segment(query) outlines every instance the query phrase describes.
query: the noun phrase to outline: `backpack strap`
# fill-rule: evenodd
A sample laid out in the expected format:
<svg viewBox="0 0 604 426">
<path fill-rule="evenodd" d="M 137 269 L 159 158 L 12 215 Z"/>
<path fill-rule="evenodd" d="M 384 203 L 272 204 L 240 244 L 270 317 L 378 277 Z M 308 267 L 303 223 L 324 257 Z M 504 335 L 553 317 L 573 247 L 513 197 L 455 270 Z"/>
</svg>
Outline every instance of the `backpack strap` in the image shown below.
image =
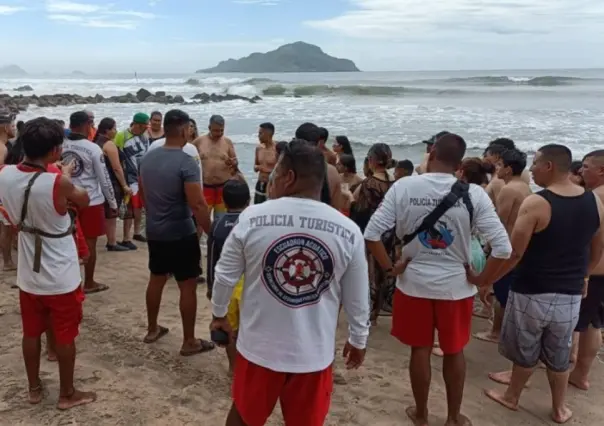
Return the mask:
<svg viewBox="0 0 604 426">
<path fill-rule="evenodd" d="M 470 221 L 473 217 L 473 207 L 469 198 L 469 184 L 459 181 L 458 181 L 453 184 L 450 192 L 442 200 L 423 220 L 419 227 L 413 232 L 404 236 L 402 240 L 402 245 L 404 246 L 411 242 L 418 235 L 423 232 L 432 229 L 436 223 L 449 209 L 455 205 L 460 198 L 461 198 L 468 209 L 470 214 Z"/>
<path fill-rule="evenodd" d="M 24 222 L 27 216 L 28 204 L 32 187 L 35 182 L 44 171 L 37 171 L 29 181 L 26 188 L 20 218 L 20 222 L 17 226 L 17 229 L 22 232 L 28 233 L 34 235 L 34 258 L 33 271 L 39 274 L 41 266 L 42 237 L 55 239 L 62 238 L 73 234 L 74 226 L 74 217 L 70 215 L 71 223 L 67 231 L 60 234 L 52 234 L 35 227 L 24 225 Z"/>
</svg>

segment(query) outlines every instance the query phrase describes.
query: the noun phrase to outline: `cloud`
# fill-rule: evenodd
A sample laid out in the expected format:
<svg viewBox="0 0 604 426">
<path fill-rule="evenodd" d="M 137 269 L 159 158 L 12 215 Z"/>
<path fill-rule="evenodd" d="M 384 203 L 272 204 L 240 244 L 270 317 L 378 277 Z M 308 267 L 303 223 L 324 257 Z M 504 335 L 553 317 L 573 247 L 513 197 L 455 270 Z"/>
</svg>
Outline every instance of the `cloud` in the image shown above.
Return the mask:
<svg viewBox="0 0 604 426">
<path fill-rule="evenodd" d="M 452 34 L 455 38 L 476 37 L 476 33 L 491 35 L 551 34 L 560 31 L 567 33 L 580 29 L 584 30 L 587 22 L 593 30 L 604 20 L 604 7 L 600 0 L 534 0 L 530 2 L 522 0 L 348 0 L 352 7 L 338 16 L 321 20 L 311 20 L 303 23 L 308 26 L 333 32 L 350 38 L 398 41 L 404 41 L 424 38 L 431 39 L 450 39 Z"/>
<path fill-rule="evenodd" d="M 11 15 L 25 10 L 25 8 L 24 7 L 14 6 L 4 5 L 0 5 L 0 15 Z"/>
<path fill-rule="evenodd" d="M 137 28 L 141 20 L 148 20 L 156 18 L 154 13 L 125 10 L 117 10 L 113 8 L 113 4 L 103 6 L 86 3 L 79 3 L 67 1 L 53 0 L 46 0 L 46 10 L 49 12 L 48 19 L 86 27 L 99 28 L 111 28 L 131 30 Z M 123 17 L 125 19 L 116 19 L 115 17 Z"/>
</svg>

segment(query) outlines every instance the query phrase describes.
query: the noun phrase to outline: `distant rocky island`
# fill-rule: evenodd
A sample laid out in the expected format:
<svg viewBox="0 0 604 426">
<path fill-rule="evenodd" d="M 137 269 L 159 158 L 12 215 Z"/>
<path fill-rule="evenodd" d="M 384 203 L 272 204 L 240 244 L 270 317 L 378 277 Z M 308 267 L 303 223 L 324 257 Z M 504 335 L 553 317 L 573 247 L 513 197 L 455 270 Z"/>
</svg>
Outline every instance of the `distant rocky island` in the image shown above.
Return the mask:
<svg viewBox="0 0 604 426">
<path fill-rule="evenodd" d="M 83 72 L 78 70 L 74 70 L 71 74 L 71 75 L 76 76 L 86 76 L 86 73 Z"/>
<path fill-rule="evenodd" d="M 0 67 L 0 76 L 15 77 L 19 77 L 28 75 L 26 71 L 16 65 L 6 65 L 8 66 L 4 66 Z"/>
<path fill-rule="evenodd" d="M 294 42 L 265 53 L 253 53 L 246 57 L 238 59 L 230 59 L 221 62 L 213 68 L 198 70 L 197 73 L 274 73 L 297 72 L 360 72 L 352 60 L 336 58 L 326 54 L 320 47 L 303 42 Z"/>
</svg>

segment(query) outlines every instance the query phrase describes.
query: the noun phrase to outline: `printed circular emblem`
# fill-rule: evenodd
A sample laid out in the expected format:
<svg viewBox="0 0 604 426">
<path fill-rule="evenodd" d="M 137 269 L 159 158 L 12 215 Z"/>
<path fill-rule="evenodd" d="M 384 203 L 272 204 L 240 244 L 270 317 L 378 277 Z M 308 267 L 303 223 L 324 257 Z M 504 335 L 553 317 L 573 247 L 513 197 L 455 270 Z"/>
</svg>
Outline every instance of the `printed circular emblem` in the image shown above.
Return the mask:
<svg viewBox="0 0 604 426">
<path fill-rule="evenodd" d="M 333 277 L 334 264 L 333 255 L 324 243 L 314 237 L 304 234 L 292 234 L 284 236 L 271 245 L 264 256 L 263 263 L 262 279 L 265 286 L 272 295 L 282 303 L 289 307 L 296 308 L 307 306 L 318 303 L 323 293 L 328 290 Z"/>
<path fill-rule="evenodd" d="M 84 168 L 83 161 L 80 155 L 73 151 L 62 152 L 61 160 L 63 164 L 70 164 L 73 160 L 74 164 L 73 172 L 71 176 L 76 178 L 80 176 L 83 172 Z"/>
<path fill-rule="evenodd" d="M 452 232 L 444 221 L 438 221 L 432 229 L 422 232 L 417 236 L 423 246 L 429 249 L 440 250 L 448 248 L 454 242 L 454 236 Z"/>
</svg>

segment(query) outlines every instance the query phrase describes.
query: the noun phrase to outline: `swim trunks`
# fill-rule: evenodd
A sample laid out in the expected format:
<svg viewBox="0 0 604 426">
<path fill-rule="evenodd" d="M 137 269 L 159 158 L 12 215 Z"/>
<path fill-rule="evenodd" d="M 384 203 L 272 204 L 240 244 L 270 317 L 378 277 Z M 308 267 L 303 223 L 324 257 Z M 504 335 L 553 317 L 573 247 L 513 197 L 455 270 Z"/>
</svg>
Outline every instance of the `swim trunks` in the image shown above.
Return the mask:
<svg viewBox="0 0 604 426">
<path fill-rule="evenodd" d="M 258 181 L 255 187 L 254 204 L 259 204 L 267 200 L 267 187 L 268 183 L 266 182 L 262 182 Z"/>
<path fill-rule="evenodd" d="M 240 313 L 240 308 L 241 300 L 243 289 L 244 278 L 243 275 L 237 283 L 235 287 L 229 303 L 227 314 L 227 319 L 233 331 L 237 331 L 239 327 Z"/>
<path fill-rule="evenodd" d="M 575 331 L 580 332 L 586 331 L 590 325 L 596 329 L 604 329 L 604 276 L 598 276 L 594 275 L 589 278 L 588 293 L 586 298 L 581 301 L 581 306 L 579 319 Z"/>
<path fill-rule="evenodd" d="M 515 271 L 512 271 L 493 284 L 493 292 L 499 304 L 503 307 L 505 307 L 507 303 L 509 293 L 512 285 L 515 279 Z"/>
<path fill-rule="evenodd" d="M 223 201 L 223 188 L 225 183 L 220 184 L 203 184 L 203 193 L 207 204 L 210 209 L 214 211 L 214 218 L 218 214 L 222 214 L 226 212 L 226 207 Z"/>
<path fill-rule="evenodd" d="M 499 346 L 499 352 L 506 358 L 522 368 L 534 368 L 540 360 L 553 372 L 566 372 L 569 367 L 573 333 L 578 322 L 581 302 L 581 295 L 571 295 L 551 293 L 545 294 L 521 294 L 510 290 L 504 317 Z"/>
</svg>

